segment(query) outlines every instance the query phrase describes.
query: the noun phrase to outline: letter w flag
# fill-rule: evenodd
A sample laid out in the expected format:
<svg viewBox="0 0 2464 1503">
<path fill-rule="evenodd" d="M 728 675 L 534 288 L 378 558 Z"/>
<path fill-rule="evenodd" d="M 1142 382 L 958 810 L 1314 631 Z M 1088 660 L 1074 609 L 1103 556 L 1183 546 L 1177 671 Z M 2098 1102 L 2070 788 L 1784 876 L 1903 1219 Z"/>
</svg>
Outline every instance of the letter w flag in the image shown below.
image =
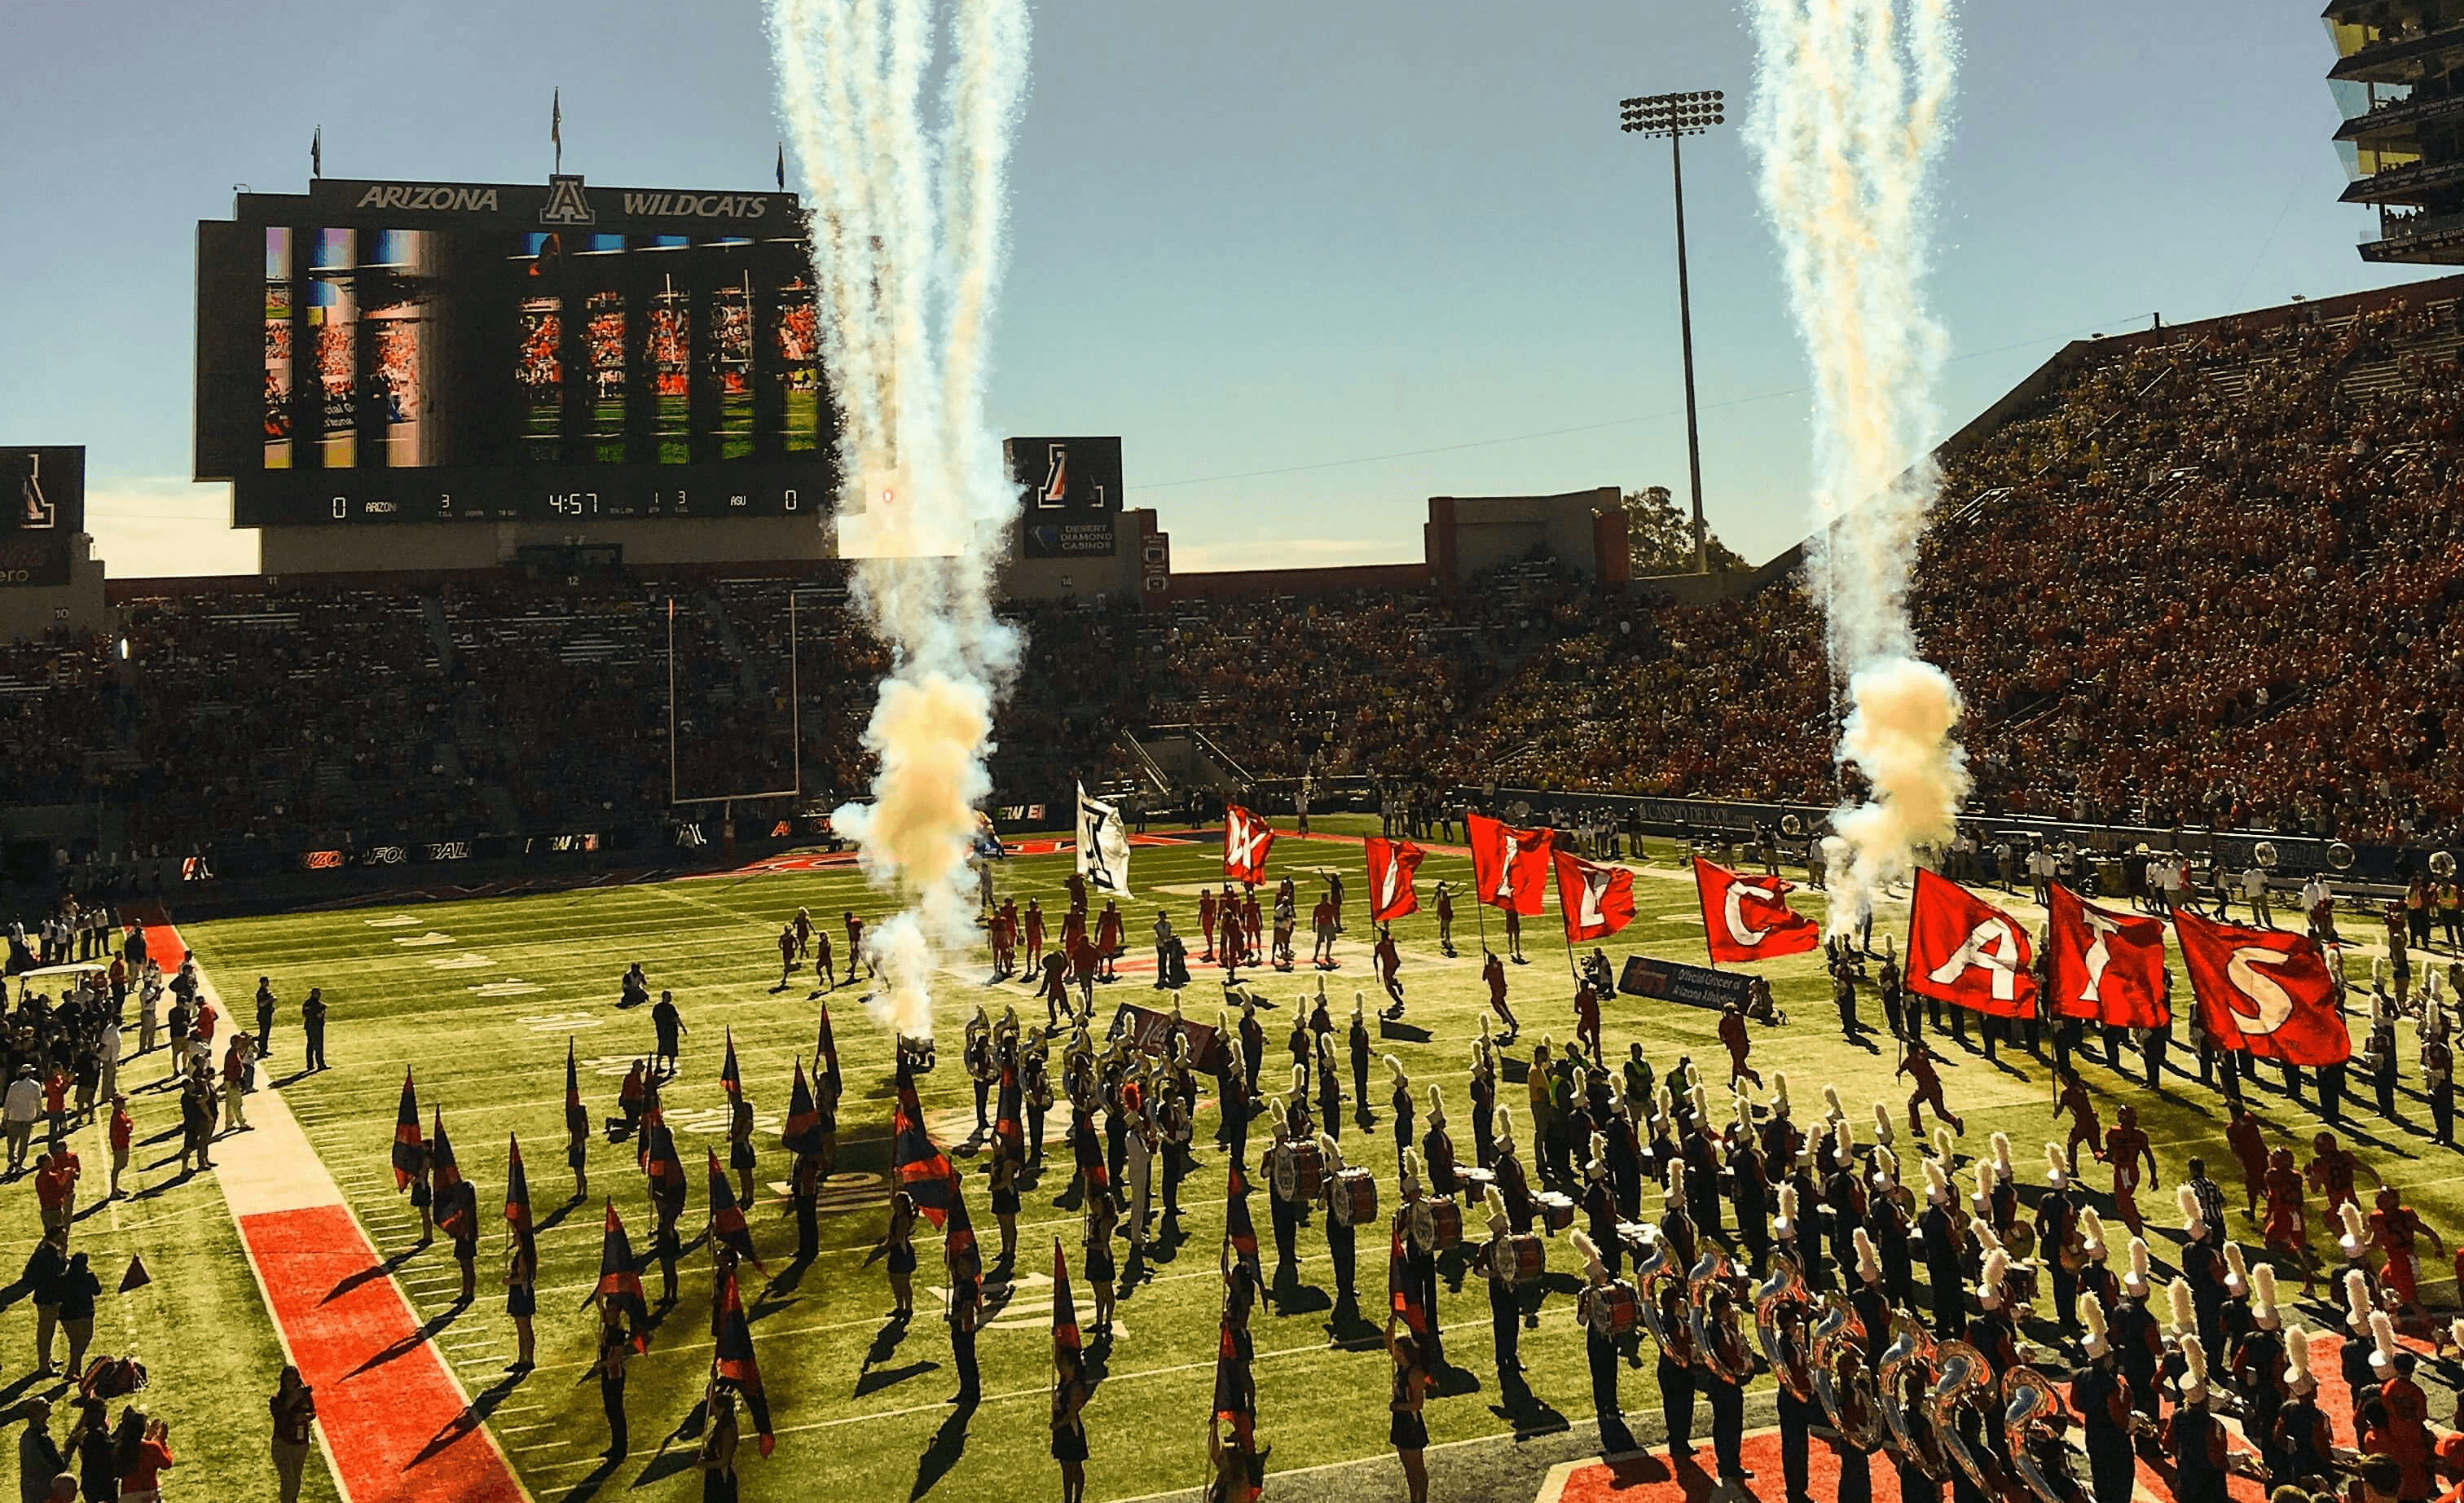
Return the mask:
<svg viewBox="0 0 2464 1503">
<path fill-rule="evenodd" d="M 1773 876 L 1756 880 L 1696 857 L 1693 862 L 1710 958 L 1716 964 L 1737 964 L 1810 951 L 1820 944 L 1820 925 L 1790 908 L 1785 897 L 1794 886 Z"/>
<path fill-rule="evenodd" d="M 1917 873 L 1911 910 L 1906 986 L 1914 993 L 1991 1015 L 2025 1018 L 2036 1016 L 2035 982 L 2032 970 L 2032 948 L 2023 927 L 2006 912 L 1977 898 L 1950 881 L 1920 867 Z"/>
<path fill-rule="evenodd" d="M 1562 851 L 1551 852 L 1559 903 L 1569 943 L 1602 939 L 1620 931 L 1635 916 L 1632 871 L 1599 865 Z"/>
<path fill-rule="evenodd" d="M 1467 814 L 1466 822 L 1474 867 L 1476 896 L 1481 903 L 1510 910 L 1526 918 L 1544 912 L 1551 832 L 1547 829 L 1515 829 L 1480 814 Z"/>
<path fill-rule="evenodd" d="M 1415 874 L 1425 853 L 1411 841 L 1369 837 L 1363 844 L 1370 889 L 1372 922 L 1384 923 L 1418 911 Z"/>
<path fill-rule="evenodd" d="M 1276 835 L 1264 819 L 1238 806 L 1227 806 L 1225 812 L 1223 867 L 1227 879 L 1255 885 L 1265 881 L 1267 856 Z"/>
<path fill-rule="evenodd" d="M 2057 882 L 2051 887 L 2050 926 L 2050 1011 L 2055 1016 L 2097 1021 L 2109 1026 L 2161 1028 L 2170 1022 L 2163 977 L 2163 922 L 2158 919 L 2114 913 L 2087 903 Z"/>
<path fill-rule="evenodd" d="M 2352 1054 L 2350 1037 L 2335 999 L 2333 983 L 2319 947 L 2303 934 L 2217 923 L 2176 909 L 2175 927 L 2203 1024 L 2221 1047 L 2296 1065 L 2312 1066 L 2344 1062 Z"/>
</svg>

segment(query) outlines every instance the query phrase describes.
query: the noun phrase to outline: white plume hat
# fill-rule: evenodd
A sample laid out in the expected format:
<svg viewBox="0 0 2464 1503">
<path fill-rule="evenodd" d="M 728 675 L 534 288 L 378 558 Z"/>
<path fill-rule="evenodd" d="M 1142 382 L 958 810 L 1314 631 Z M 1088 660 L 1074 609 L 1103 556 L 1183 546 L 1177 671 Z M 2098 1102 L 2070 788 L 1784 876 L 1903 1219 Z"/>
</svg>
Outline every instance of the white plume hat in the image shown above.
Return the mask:
<svg viewBox="0 0 2464 1503">
<path fill-rule="evenodd" d="M 2093 1206 L 2082 1208 L 2079 1216 L 2083 1247 L 2092 1261 L 2104 1262 L 2110 1252 L 2101 1215 Z"/>
<path fill-rule="evenodd" d="M 1793 1240 L 1796 1236 L 1798 1200 L 1793 1185 L 1783 1183 L 1778 1190 L 1779 1212 L 1774 1224 L 1774 1235 L 1783 1240 Z"/>
<path fill-rule="evenodd" d="M 2296 1396 L 2303 1396 L 2316 1390 L 2317 1380 L 2310 1370 L 2310 1339 L 2307 1330 L 2297 1324 L 2288 1329 L 2285 1336 L 2287 1365 L 2286 1384 L 2288 1392 Z"/>
<path fill-rule="evenodd" d="M 2058 1189 L 2065 1187 L 2069 1179 L 2061 1150 L 2050 1141 L 2045 1144 L 2047 1167 L 2046 1178 L 2047 1184 L 2054 1188 Z"/>
<path fill-rule="evenodd" d="M 1860 1226 L 1853 1230 L 1852 1237 L 1857 1258 L 1859 1275 L 1861 1280 L 1869 1284 L 1880 1282 L 1883 1275 L 1875 1245 L 1865 1228 Z"/>
<path fill-rule="evenodd" d="M 1503 1235 L 1510 1224 L 1510 1219 L 1502 1194 L 1493 1183 L 1485 1187 L 1484 1198 L 1487 1211 L 1487 1221 L 1494 1234 Z"/>
<path fill-rule="evenodd" d="M 2178 1338 L 2183 1333 L 2195 1331 L 2197 1324 L 2194 1297 L 2187 1278 L 2177 1274 L 2167 1286 L 2170 1318 L 2169 1321 L 2170 1333 Z"/>
<path fill-rule="evenodd" d="M 1605 1281 L 1608 1275 L 1606 1268 L 1596 1245 L 1583 1231 L 1577 1229 L 1571 1232 L 1570 1240 L 1578 1256 L 1583 1259 L 1587 1274 L 1595 1282 Z"/>
<path fill-rule="evenodd" d="M 2079 1296 L 2078 1310 L 2083 1328 L 2082 1347 L 2091 1359 L 2102 1357 L 2109 1349 L 2106 1316 L 2100 1296 L 2091 1290 Z"/>
<path fill-rule="evenodd" d="M 1408 1085 L 1409 1079 L 1397 1056 L 1390 1053 L 1382 1056 L 1385 1065 L 1397 1085 Z"/>
<path fill-rule="evenodd" d="M 1990 1141 L 1991 1152 L 1997 1170 L 2006 1181 L 2015 1179 L 2015 1171 L 2013 1165 L 2011 1142 L 2006 1132 L 1996 1131 L 1991 1135 Z"/>
<path fill-rule="evenodd" d="M 2209 1397 L 2207 1361 L 2202 1340 L 2195 1331 L 2181 1337 L 2180 1345 L 2186 1368 L 2180 1382 L 2180 1392 L 2184 1403 L 2196 1404 L 2204 1403 Z"/>
<path fill-rule="evenodd" d="M 2177 1186 L 2176 1204 L 2182 1217 L 2183 1227 L 2189 1240 L 2195 1241 L 2204 1239 L 2206 1224 L 2196 1191 L 2188 1184 Z"/>
<path fill-rule="evenodd" d="M 2123 1287 L 2134 1296 L 2144 1296 L 2149 1292 L 2151 1283 L 2149 1249 L 2144 1238 L 2133 1236 L 2128 1246 L 2128 1268 L 2123 1278 Z"/>
<path fill-rule="evenodd" d="M 2343 1229 L 2338 1244 L 2348 1260 L 2361 1260 L 2365 1256 L 2368 1241 L 2360 1210 L 2354 1202 L 2346 1201 L 2338 1209 Z"/>
<path fill-rule="evenodd" d="M 1896 1142 L 1896 1131 L 1889 1109 L 1885 1103 L 1878 1100 L 1874 1103 L 1875 1134 L 1878 1143 L 1887 1145 Z"/>
<path fill-rule="evenodd" d="M 2246 1294 L 2250 1287 L 2250 1272 L 2241 1246 L 2236 1242 L 2228 1242 L 2225 1251 L 2226 1271 L 2223 1281 L 2228 1294 L 2237 1297 Z"/>
<path fill-rule="evenodd" d="M 1788 1077 L 1784 1072 L 1774 1072 L 1772 1087 L 1772 1110 L 1775 1116 L 1787 1117 L 1791 1110 Z"/>
<path fill-rule="evenodd" d="M 1843 1121 L 1846 1115 L 1842 1106 L 1837 1085 L 1827 1084 L 1823 1088 L 1822 1092 L 1826 1106 L 1826 1118 L 1833 1122 Z"/>
<path fill-rule="evenodd" d="M 1431 1082 L 1427 1088 L 1430 1106 L 1430 1120 L 1432 1126 L 1442 1126 L 1446 1120 L 1441 1087 L 1437 1082 Z"/>
<path fill-rule="evenodd" d="M 2009 1258 L 2006 1252 L 1997 1248 L 1986 1254 L 1981 1267 L 1981 1275 L 1977 1293 L 1980 1303 L 1988 1310 L 1999 1309 L 2004 1301 L 2003 1283 L 2008 1272 Z"/>
<path fill-rule="evenodd" d="M 2361 1268 L 2346 1270 L 2343 1280 L 2343 1288 L 2346 1304 L 2346 1325 L 2356 1337 L 2367 1330 L 2371 1309 L 2365 1274 Z"/>
<path fill-rule="evenodd" d="M 2261 1328 L 2274 1329 L 2278 1325 L 2280 1318 L 2277 1299 L 2277 1275 L 2272 1264 L 2262 1263 L 2250 1270 L 2254 1319 Z"/>
<path fill-rule="evenodd" d="M 2373 1347 L 2368 1360 L 2372 1368 L 2383 1375 L 2393 1374 L 2396 1345 L 2391 1318 L 2385 1311 L 2374 1311 L 2371 1316 L 2370 1326 Z"/>
<path fill-rule="evenodd" d="M 1948 1204 L 1951 1194 L 1940 1161 L 1929 1159 L 1925 1162 L 1924 1169 L 1926 1182 L 1928 1199 L 1938 1205 Z"/>
</svg>

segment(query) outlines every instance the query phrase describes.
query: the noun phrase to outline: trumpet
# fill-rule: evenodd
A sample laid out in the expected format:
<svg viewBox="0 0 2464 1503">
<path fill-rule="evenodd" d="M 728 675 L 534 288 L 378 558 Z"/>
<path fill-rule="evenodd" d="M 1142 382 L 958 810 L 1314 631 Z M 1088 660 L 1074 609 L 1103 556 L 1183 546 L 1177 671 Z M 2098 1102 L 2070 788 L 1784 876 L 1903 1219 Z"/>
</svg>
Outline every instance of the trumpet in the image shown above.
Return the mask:
<svg viewBox="0 0 2464 1503">
<path fill-rule="evenodd" d="M 1877 1375 L 1879 1405 L 1887 1431 L 1881 1443 L 1896 1460 L 1915 1465 L 1927 1477 L 1937 1482 L 1947 1480 L 1949 1467 L 1925 1414 L 1910 1406 L 1910 1397 L 1921 1399 L 1931 1386 L 1937 1353 L 1933 1338 L 1913 1318 L 1903 1314 L 1893 1318 L 1893 1340 L 1880 1360 Z"/>
<path fill-rule="evenodd" d="M 1814 1395 L 1803 1380 L 1801 1360 L 1805 1355 L 1790 1334 L 1789 1325 L 1806 1306 L 1806 1285 L 1796 1262 L 1785 1254 L 1773 1254 L 1771 1272 L 1754 1296 L 1755 1333 L 1764 1356 L 1780 1381 L 1800 1403 L 1813 1402 Z"/>
<path fill-rule="evenodd" d="M 1981 1351 L 1965 1340 L 1953 1340 L 1941 1342 L 1936 1349 L 1936 1379 L 1925 1400 L 1927 1416 L 1942 1449 L 1977 1489 L 1989 1496 L 1999 1496 L 2003 1490 L 1999 1470 L 1989 1451 L 1983 1455 L 1970 1449 L 1958 1430 L 1959 1411 L 1983 1405 L 1992 1399 L 1992 1373 Z"/>
</svg>

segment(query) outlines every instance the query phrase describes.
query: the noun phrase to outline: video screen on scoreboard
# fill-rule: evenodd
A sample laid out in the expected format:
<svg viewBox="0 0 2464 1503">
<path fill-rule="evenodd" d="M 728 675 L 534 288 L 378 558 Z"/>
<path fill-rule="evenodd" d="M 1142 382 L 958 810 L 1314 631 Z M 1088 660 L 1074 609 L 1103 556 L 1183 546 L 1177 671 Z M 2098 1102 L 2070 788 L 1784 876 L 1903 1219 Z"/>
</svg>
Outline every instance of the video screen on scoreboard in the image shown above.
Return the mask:
<svg viewBox="0 0 2464 1503">
<path fill-rule="evenodd" d="M 1061 438 L 1014 438 L 1005 442 L 1011 475 L 1023 493 L 1022 554 L 1030 559 L 1113 555 L 1116 548 L 1114 517 L 1123 510 L 1122 446 L 1119 436 Z"/>
<path fill-rule="evenodd" d="M 793 196 L 587 188 L 575 177 L 541 186 L 315 182 L 307 195 L 243 195 L 236 220 L 200 225 L 198 477 L 233 481 L 235 525 L 825 513 L 835 492 L 834 416 L 823 373 L 813 271 Z"/>
</svg>

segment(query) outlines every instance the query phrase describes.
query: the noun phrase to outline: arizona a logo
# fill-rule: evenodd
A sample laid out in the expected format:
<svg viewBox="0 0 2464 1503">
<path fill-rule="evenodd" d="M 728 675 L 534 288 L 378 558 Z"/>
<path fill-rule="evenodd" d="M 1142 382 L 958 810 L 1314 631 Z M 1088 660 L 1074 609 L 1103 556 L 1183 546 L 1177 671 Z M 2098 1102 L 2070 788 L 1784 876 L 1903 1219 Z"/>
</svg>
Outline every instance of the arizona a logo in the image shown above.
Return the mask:
<svg viewBox="0 0 2464 1503">
<path fill-rule="evenodd" d="M 539 223 L 560 226 L 588 226 L 596 223 L 596 215 L 583 189 L 583 176 L 557 174 L 549 179 L 549 196 L 539 217 Z"/>
</svg>

